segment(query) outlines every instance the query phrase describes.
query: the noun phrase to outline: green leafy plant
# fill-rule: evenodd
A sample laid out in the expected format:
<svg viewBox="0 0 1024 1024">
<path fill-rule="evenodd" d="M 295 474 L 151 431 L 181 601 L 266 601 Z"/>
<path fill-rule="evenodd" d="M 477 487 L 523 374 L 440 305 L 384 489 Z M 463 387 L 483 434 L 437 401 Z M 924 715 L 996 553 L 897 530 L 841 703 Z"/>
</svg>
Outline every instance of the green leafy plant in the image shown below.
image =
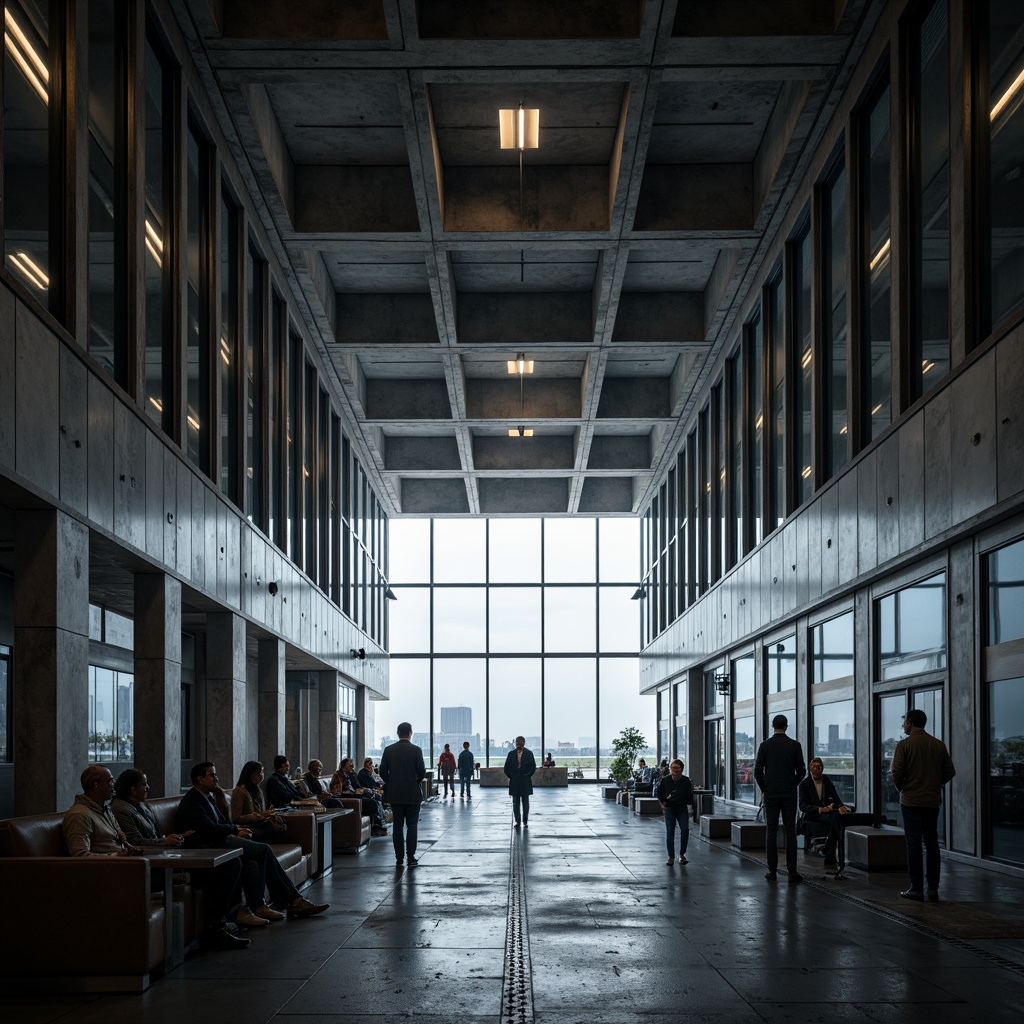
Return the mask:
<svg viewBox="0 0 1024 1024">
<path fill-rule="evenodd" d="M 636 727 L 626 727 L 612 743 L 612 749 L 616 756 L 609 765 L 609 775 L 621 788 L 625 788 L 634 771 L 638 754 L 647 747 L 647 742 L 643 734 Z"/>
</svg>

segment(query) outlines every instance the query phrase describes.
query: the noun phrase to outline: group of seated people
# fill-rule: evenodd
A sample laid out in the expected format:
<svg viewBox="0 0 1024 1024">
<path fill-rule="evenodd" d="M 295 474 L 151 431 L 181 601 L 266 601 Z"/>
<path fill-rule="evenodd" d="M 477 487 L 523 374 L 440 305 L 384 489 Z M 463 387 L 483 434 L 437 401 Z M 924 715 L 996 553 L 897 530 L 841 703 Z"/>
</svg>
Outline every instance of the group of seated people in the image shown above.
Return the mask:
<svg viewBox="0 0 1024 1024">
<path fill-rule="evenodd" d="M 237 934 L 238 927 L 261 927 L 282 919 L 308 917 L 323 913 L 330 905 L 313 903 L 303 898 L 281 866 L 267 842 L 274 834 L 274 809 L 265 807 L 258 781 L 263 769 L 256 761 L 248 763 L 232 795 L 230 819 L 214 763 L 205 761 L 194 764 L 190 772 L 192 787 L 183 796 L 177 810 L 177 833 L 160 835 L 154 814 L 145 802 L 149 787 L 145 773 L 135 768 L 124 770 L 116 781 L 106 766 L 91 764 L 81 773 L 82 792 L 63 818 L 64 839 L 72 856 L 128 856 L 141 854 L 144 848 L 159 846 L 208 848 L 241 847 L 242 856 L 209 871 L 194 873 L 206 891 L 207 918 L 200 942 L 208 949 L 237 949 L 249 946 L 249 940 Z M 227 921 L 233 911 L 234 922 Z"/>
<path fill-rule="evenodd" d="M 660 765 L 648 765 L 644 758 L 639 758 L 638 766 L 629 782 L 628 788 L 639 793 L 649 792 L 653 794 L 661 780 L 669 774 L 669 765 L 667 759 L 662 759 Z"/>
</svg>

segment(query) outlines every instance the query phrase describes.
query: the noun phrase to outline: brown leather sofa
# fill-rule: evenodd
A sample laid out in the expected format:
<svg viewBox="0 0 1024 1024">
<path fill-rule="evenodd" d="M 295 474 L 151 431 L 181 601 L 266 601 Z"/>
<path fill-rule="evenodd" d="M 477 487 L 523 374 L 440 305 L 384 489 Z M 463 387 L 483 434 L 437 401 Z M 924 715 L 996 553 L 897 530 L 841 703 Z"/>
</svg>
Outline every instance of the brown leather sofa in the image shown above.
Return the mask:
<svg viewBox="0 0 1024 1024">
<path fill-rule="evenodd" d="M 352 809 L 354 813 L 334 820 L 332 826 L 333 852 L 352 854 L 359 853 L 369 844 L 372 825 L 371 818 L 361 814 L 362 800 L 358 797 L 338 797 L 343 806 Z"/>
<path fill-rule="evenodd" d="M 0 820 L 0 891 L 3 895 L 4 925 L 0 929 L 0 974 L 5 988 L 28 987 L 38 991 L 37 979 L 44 976 L 49 991 L 143 991 L 149 986 L 149 974 L 165 960 L 163 903 L 151 893 L 150 866 L 140 858 L 72 858 L 63 839 L 63 813 Z"/>
</svg>

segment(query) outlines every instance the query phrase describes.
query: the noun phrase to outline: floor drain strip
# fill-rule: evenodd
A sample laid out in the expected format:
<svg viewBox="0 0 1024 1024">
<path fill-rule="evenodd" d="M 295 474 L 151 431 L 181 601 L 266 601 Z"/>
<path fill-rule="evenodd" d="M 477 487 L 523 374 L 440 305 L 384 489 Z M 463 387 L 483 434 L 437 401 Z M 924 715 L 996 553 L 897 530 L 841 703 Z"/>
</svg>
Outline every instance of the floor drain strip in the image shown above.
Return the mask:
<svg viewBox="0 0 1024 1024">
<path fill-rule="evenodd" d="M 532 983 L 526 901 L 524 860 L 521 838 L 519 832 L 514 832 L 511 845 L 508 902 L 508 911 L 501 1016 L 501 1024 L 532 1024 L 534 1017 Z"/>
</svg>

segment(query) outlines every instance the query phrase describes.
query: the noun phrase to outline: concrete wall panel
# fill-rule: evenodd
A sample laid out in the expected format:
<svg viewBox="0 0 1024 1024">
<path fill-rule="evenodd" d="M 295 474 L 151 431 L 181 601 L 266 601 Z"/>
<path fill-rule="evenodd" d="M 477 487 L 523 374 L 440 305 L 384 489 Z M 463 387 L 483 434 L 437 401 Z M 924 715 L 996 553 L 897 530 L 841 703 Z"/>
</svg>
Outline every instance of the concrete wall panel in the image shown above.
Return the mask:
<svg viewBox="0 0 1024 1024">
<path fill-rule="evenodd" d="M 1024 360 L 1021 356 L 1021 350 L 1024 345 L 1024 331 L 1018 331 L 1010 344 L 1004 343 L 996 353 L 996 417 L 998 476 L 998 499 L 1003 501 L 1024 491 L 1024 410 L 1021 399 L 1024 394 Z"/>
<path fill-rule="evenodd" d="M 88 513 L 88 371 L 75 354 L 62 346 L 60 354 L 60 418 L 59 435 L 60 497 L 62 502 L 70 508 L 84 515 Z"/>
<path fill-rule="evenodd" d="M 953 381 L 951 389 L 951 422 L 952 513 L 954 522 L 965 520 L 995 503 L 997 495 L 996 459 L 996 408 L 991 396 L 995 395 L 995 350 L 991 350 Z"/>
<path fill-rule="evenodd" d="M 114 460 L 113 505 L 114 531 L 118 537 L 138 550 L 146 550 L 146 429 L 135 414 L 120 402 L 114 405 Z"/>
<path fill-rule="evenodd" d="M 89 516 L 92 521 L 107 531 L 113 530 L 114 409 L 113 395 L 98 377 L 90 375 L 88 385 L 88 472 Z"/>
<path fill-rule="evenodd" d="M 950 421 L 951 395 L 949 389 L 944 389 L 928 403 L 925 409 L 924 484 L 925 534 L 926 538 L 934 537 L 948 529 L 952 522 L 952 467 Z"/>
<path fill-rule="evenodd" d="M 901 552 L 908 552 L 923 542 L 925 518 L 924 505 L 925 492 L 924 469 L 924 441 L 925 415 L 921 411 L 899 429 L 899 539 Z"/>
<path fill-rule="evenodd" d="M 895 557 L 900 552 L 899 531 L 899 471 L 900 467 L 899 452 L 899 433 L 886 437 L 877 450 L 876 506 L 875 510 L 877 545 L 877 562 L 881 564 Z"/>
<path fill-rule="evenodd" d="M 0 284 L 0 465 L 13 470 L 15 463 L 16 413 L 16 367 L 15 319 L 16 299 L 8 288 Z"/>
<path fill-rule="evenodd" d="M 866 573 L 876 564 L 877 550 L 877 532 L 875 528 L 876 493 L 876 465 L 874 454 L 872 453 L 859 462 L 856 468 L 857 482 L 857 512 L 859 525 L 858 534 L 858 564 L 860 572 Z"/>
<path fill-rule="evenodd" d="M 171 450 L 165 447 L 163 451 L 163 515 L 164 537 L 163 562 L 171 571 L 177 571 L 178 521 L 177 492 L 177 469 L 178 461 Z"/>
<path fill-rule="evenodd" d="M 192 566 L 192 530 L 191 526 L 193 473 L 187 463 L 179 459 L 176 463 L 175 486 L 176 561 L 176 571 L 184 579 L 191 580 Z"/>
<path fill-rule="evenodd" d="M 821 509 L 821 541 L 820 546 L 822 571 L 821 592 L 826 594 L 836 589 L 839 582 L 839 548 L 840 542 L 839 529 L 838 486 L 832 486 L 824 491 L 818 503 Z"/>
<path fill-rule="evenodd" d="M 18 303 L 16 313 L 16 374 L 15 412 L 17 423 L 15 442 L 15 462 L 18 472 L 45 493 L 56 496 L 59 492 L 60 462 L 58 440 L 60 435 L 54 414 L 54 397 L 59 395 L 60 364 L 58 342 L 39 320 Z"/>
<path fill-rule="evenodd" d="M 157 562 L 163 562 L 164 548 L 164 536 L 166 524 L 163 495 L 164 475 L 164 446 L 153 432 L 146 433 L 145 472 L 146 553 Z"/>
<path fill-rule="evenodd" d="M 808 599 L 812 601 L 819 597 L 822 591 L 822 565 L 821 550 L 823 541 L 822 536 L 821 502 L 812 502 L 801 517 L 805 519 L 807 524 Z"/>
<path fill-rule="evenodd" d="M 857 507 L 857 476 L 855 472 L 848 472 L 839 479 L 837 489 L 837 535 L 834 541 L 839 546 L 839 556 L 838 583 L 842 586 L 854 579 L 858 571 L 859 547 Z"/>
</svg>

